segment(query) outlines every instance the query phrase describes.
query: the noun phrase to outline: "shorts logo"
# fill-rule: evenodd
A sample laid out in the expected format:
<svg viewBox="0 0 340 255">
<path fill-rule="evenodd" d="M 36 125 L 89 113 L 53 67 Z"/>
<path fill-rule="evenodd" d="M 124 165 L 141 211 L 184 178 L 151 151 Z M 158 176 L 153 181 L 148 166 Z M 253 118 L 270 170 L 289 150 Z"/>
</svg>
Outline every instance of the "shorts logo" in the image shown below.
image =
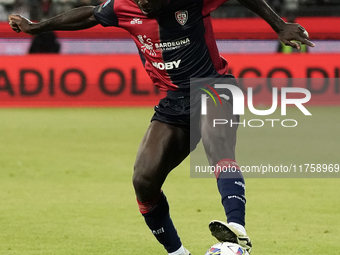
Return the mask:
<svg viewBox="0 0 340 255">
<path fill-rule="evenodd" d="M 184 10 L 180 10 L 180 11 L 175 12 L 175 17 L 178 23 L 183 26 L 184 25 L 185 25 L 188 19 L 188 11 Z"/>
</svg>

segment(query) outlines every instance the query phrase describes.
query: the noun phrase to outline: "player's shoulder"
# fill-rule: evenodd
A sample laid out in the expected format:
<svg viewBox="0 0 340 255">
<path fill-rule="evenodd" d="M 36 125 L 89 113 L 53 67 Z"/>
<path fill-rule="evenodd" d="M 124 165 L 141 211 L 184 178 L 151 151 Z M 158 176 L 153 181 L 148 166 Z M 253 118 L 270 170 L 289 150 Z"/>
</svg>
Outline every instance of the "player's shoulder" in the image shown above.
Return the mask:
<svg viewBox="0 0 340 255">
<path fill-rule="evenodd" d="M 118 18 L 126 20 L 125 19 L 137 18 L 143 20 L 147 19 L 147 17 L 143 14 L 134 0 L 114 0 L 115 2 L 114 6 L 114 10 Z"/>
</svg>

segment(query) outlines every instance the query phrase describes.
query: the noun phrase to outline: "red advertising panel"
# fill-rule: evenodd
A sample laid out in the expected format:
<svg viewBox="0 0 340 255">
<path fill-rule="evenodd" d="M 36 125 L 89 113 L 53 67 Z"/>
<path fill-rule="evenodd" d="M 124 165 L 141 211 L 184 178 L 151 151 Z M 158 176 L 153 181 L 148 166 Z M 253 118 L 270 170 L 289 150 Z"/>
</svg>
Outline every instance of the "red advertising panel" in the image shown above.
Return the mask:
<svg viewBox="0 0 340 255">
<path fill-rule="evenodd" d="M 154 106 L 164 94 L 155 89 L 145 71 L 137 55 L 34 55 L 26 56 L 0 56 L 0 107 L 49 106 Z M 266 105 L 270 105 L 272 101 L 271 91 L 273 87 L 299 86 L 308 89 L 312 94 L 311 105 L 340 105 L 340 84 L 339 79 L 327 79 L 340 77 L 340 55 L 299 54 L 289 55 L 276 54 L 260 55 L 253 55 L 224 55 L 229 62 L 231 73 L 240 78 L 283 78 L 283 84 L 272 84 L 268 83 L 254 84 L 240 84 L 241 88 L 245 89 L 250 86 L 254 88 L 254 101 Z M 289 84 L 288 78 L 320 78 L 312 81 L 304 80 L 304 84 Z"/>
<path fill-rule="evenodd" d="M 137 55 L 94 56 L 76 55 L 31 55 L 22 57 L 1 57 L 0 68 L 0 106 L 125 106 L 154 105 L 162 96 L 159 91 L 155 89 L 145 71 Z"/>
<path fill-rule="evenodd" d="M 272 96 L 271 92 L 273 87 L 300 87 L 305 88 L 310 91 L 312 95 L 311 100 L 307 103 L 310 105 L 340 105 L 340 54 L 297 54 L 292 55 L 288 54 L 246 55 L 232 55 L 224 56 L 229 62 L 230 71 L 235 77 L 242 78 L 281 78 L 273 82 L 269 81 L 256 83 L 256 79 L 245 79 L 244 85 L 240 82 L 239 86 L 245 90 L 248 87 L 253 87 L 253 94 L 254 102 L 258 104 L 271 105 L 272 101 Z M 314 78 L 312 79 L 296 79 L 298 78 Z"/>
</svg>

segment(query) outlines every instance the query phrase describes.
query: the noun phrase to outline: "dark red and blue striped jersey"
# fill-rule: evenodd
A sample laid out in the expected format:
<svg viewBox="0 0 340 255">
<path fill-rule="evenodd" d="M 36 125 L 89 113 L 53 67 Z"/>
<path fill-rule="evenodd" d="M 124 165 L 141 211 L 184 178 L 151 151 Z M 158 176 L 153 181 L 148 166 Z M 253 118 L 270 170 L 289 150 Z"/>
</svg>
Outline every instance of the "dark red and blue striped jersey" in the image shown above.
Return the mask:
<svg viewBox="0 0 340 255">
<path fill-rule="evenodd" d="M 155 85 L 162 90 L 188 91 L 190 84 L 190 78 L 211 77 L 219 77 L 227 72 L 227 61 L 219 55 L 212 29 L 211 20 L 209 13 L 227 0 L 170 0 L 167 5 L 156 18 L 152 19 L 145 16 L 133 0 L 108 0 L 108 1 L 96 7 L 94 13 L 96 19 L 103 26 L 115 26 L 120 27 L 128 31 L 136 44 L 146 71 Z"/>
</svg>

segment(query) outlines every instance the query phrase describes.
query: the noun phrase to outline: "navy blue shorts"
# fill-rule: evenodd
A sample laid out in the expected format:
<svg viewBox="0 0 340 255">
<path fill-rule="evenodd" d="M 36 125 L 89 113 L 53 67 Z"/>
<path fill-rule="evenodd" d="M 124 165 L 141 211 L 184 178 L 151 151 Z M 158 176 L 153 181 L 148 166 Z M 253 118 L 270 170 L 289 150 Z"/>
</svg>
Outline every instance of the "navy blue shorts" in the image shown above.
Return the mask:
<svg viewBox="0 0 340 255">
<path fill-rule="evenodd" d="M 152 121 L 156 120 L 167 124 L 182 128 L 186 132 L 190 135 L 190 150 L 192 151 L 195 149 L 201 138 L 200 129 L 200 109 L 197 107 L 190 107 L 190 97 L 189 93 L 186 93 L 169 91 L 166 97 L 160 100 L 159 104 L 154 107 L 155 112 L 151 120 Z"/>
<path fill-rule="evenodd" d="M 196 90 L 198 93 L 188 92 L 168 91 L 167 96 L 160 100 L 159 104 L 154 107 L 155 112 L 151 120 L 152 121 L 156 120 L 167 124 L 182 128 L 183 129 L 190 134 L 191 142 L 191 147 L 195 148 L 201 137 L 200 125 L 201 111 L 201 98 L 202 90 Z M 223 90 L 223 93 L 228 95 L 229 99 L 228 102 L 232 103 L 232 95 L 230 91 Z M 233 80 L 235 85 L 237 85 L 236 81 L 234 77 L 230 75 L 226 76 L 226 77 Z M 219 89 L 216 89 L 219 94 Z"/>
<path fill-rule="evenodd" d="M 155 120 L 166 123 L 172 125 L 180 127 L 184 129 L 190 130 L 190 97 L 189 93 L 177 92 L 172 91 L 168 91 L 167 96 L 160 100 L 159 104 L 154 107 L 155 113 L 152 118 L 151 121 Z"/>
</svg>

